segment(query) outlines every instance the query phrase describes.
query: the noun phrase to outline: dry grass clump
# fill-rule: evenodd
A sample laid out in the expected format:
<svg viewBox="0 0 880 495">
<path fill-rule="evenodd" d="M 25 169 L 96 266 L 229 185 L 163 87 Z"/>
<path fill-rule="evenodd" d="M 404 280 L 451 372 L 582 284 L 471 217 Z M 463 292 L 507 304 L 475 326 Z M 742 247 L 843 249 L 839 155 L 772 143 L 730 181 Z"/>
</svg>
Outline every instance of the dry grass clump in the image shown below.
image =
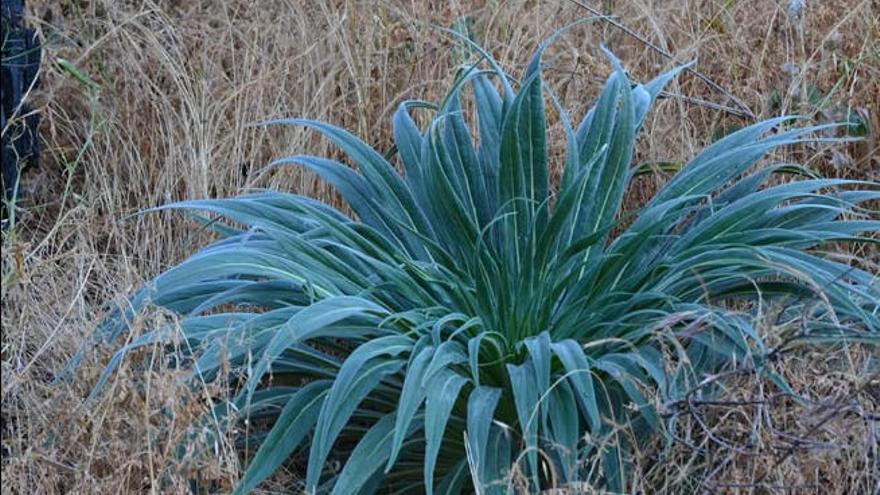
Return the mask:
<svg viewBox="0 0 880 495">
<path fill-rule="evenodd" d="M 864 346 L 849 346 L 830 353 L 813 351 L 780 354 L 771 368 L 783 375 L 791 386 L 793 393 L 783 391 L 774 383 L 747 366 L 706 379 L 683 401 L 662 405 L 665 418 L 673 418 L 672 446 L 649 445 L 633 457 L 640 475 L 634 480 L 633 493 L 677 494 L 682 493 L 798 493 L 834 494 L 875 493 L 880 485 L 880 372 L 874 349 Z M 549 490 L 544 495 L 569 495 L 570 490 Z M 598 493 L 585 486 L 584 493 Z"/>
<path fill-rule="evenodd" d="M 880 467 L 880 378 L 875 347 L 851 346 L 829 353 L 810 350 L 780 356 L 773 368 L 788 380 L 795 394 L 787 393 L 768 380 L 745 367 L 704 382 L 705 388 L 695 388 L 687 400 L 669 406 L 666 414 L 675 418 L 675 446 L 662 452 L 645 471 L 646 486 L 669 493 L 697 492 L 724 493 L 875 493 L 878 487 Z M 711 390 L 716 393 L 710 397 L 705 393 Z"/>
<path fill-rule="evenodd" d="M 221 437 L 208 444 L 210 456 L 194 456 L 192 449 L 186 452 L 176 450 L 186 440 L 206 436 L 212 425 L 192 426 L 208 411 L 206 397 L 223 393 L 223 383 L 214 383 L 195 390 L 180 378 L 181 372 L 170 368 L 171 354 L 159 346 L 133 354 L 110 385 L 107 394 L 86 405 L 83 400 L 109 357 L 107 352 L 89 352 L 77 378 L 58 385 L 50 383 L 47 376 L 22 381 L 13 379 L 4 384 L 4 456 L 4 490 L 25 494 L 38 486 L 38 492 L 136 493 L 153 490 L 176 492 L 186 492 L 188 479 L 193 478 L 217 488 L 230 487 L 238 472 L 238 460 L 230 444 Z M 154 313 L 135 322 L 132 338 L 147 326 L 169 324 L 167 316 Z"/>
<path fill-rule="evenodd" d="M 18 493 L 183 491 L 193 472 L 217 489 L 228 488 L 240 473 L 229 437 L 216 439 L 213 459 L 177 457 L 174 447 L 189 433 L 190 420 L 206 410 L 205 395 L 223 394 L 223 382 L 189 390 L 169 366 L 170 355 L 159 347 L 129 358 L 108 392 L 86 411 L 82 402 L 109 355 L 102 349 L 91 351 L 78 373 L 59 387 L 51 380 L 99 320 L 107 300 L 120 301 L 142 282 L 183 257 L 207 237 L 203 231 L 173 212 L 127 217 L 144 208 L 184 198 L 224 197 L 248 187 L 272 187 L 335 201 L 326 186 L 302 170 L 260 171 L 270 160 L 297 150 L 325 156 L 337 153 L 326 142 L 300 130 L 260 129 L 246 124 L 273 117 L 306 116 L 348 128 L 382 151 L 390 145 L 390 113 L 403 98 L 438 99 L 458 60 L 449 40 L 424 24 L 449 25 L 466 15 L 474 37 L 507 68 L 520 67 L 537 41 L 567 22 L 590 14 L 571 1 L 293 1 L 201 1 L 98 2 L 30 0 L 30 19 L 46 40 L 41 90 L 31 95 L 43 115 L 44 163 L 23 175 L 23 202 L 14 226 L 3 232 L 2 405 L 3 490 Z M 827 175 L 880 180 L 880 6 L 873 0 L 809 3 L 797 17 L 788 16 L 786 1 L 583 2 L 604 10 L 682 62 L 697 58 L 697 70 L 743 102 L 758 117 L 797 112 L 821 120 L 855 119 L 866 139 L 845 146 L 793 149 L 789 156 Z M 721 379 L 723 401 L 756 401 L 748 405 L 702 406 L 681 416 L 679 434 L 700 451 L 681 445 L 657 458 L 645 457 L 643 490 L 785 493 L 785 485 L 819 493 L 868 493 L 878 489 L 878 374 L 870 348 L 844 348 L 830 352 L 803 348 L 786 355 L 778 367 L 810 402 L 796 404 L 759 378 L 739 375 Z M 736 108 L 735 102 L 687 73 L 674 82 L 667 97 L 649 116 L 636 159 L 652 166 L 681 163 L 713 138 L 749 121 L 717 106 Z M 615 27 L 600 22 L 577 30 L 553 47 L 546 77 L 566 107 L 580 111 L 596 94 L 607 68 L 596 48 L 600 41 L 612 47 L 638 80 L 674 63 Z M 629 193 L 632 205 L 641 202 L 664 177 L 659 170 Z M 862 248 L 851 253 L 867 265 L 876 252 Z M 712 438 L 732 434 L 737 448 Z M 143 324 L 152 326 L 165 315 L 149 314 Z M 76 74 L 57 63 L 62 57 L 79 69 Z M 293 490 L 290 480 L 278 480 L 278 488 Z"/>
</svg>

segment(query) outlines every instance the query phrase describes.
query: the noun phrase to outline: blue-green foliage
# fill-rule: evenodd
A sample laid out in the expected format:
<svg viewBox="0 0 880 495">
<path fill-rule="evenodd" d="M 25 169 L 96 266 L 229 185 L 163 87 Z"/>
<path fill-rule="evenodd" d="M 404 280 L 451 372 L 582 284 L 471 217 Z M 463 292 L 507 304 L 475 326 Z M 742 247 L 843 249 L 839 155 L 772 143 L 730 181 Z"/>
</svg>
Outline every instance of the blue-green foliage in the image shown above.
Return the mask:
<svg viewBox="0 0 880 495">
<path fill-rule="evenodd" d="M 877 276 L 822 255 L 821 247 L 831 242 L 863 240 L 879 226 L 858 204 L 880 198 L 877 183 L 815 179 L 764 186 L 779 166 L 755 166 L 772 148 L 806 140 L 818 127 L 770 132 L 792 119 L 780 118 L 749 126 L 717 141 L 691 160 L 638 212 L 621 212 L 621 202 L 632 175 L 633 143 L 651 104 L 678 68 L 646 84 L 634 84 L 611 53 L 613 70 L 598 100 L 575 129 L 560 107 L 568 141 L 562 181 L 554 195 L 549 184 L 545 101 L 556 102 L 541 80 L 541 45 L 519 83 L 513 83 L 483 51 L 482 63 L 461 69 L 449 94 L 439 106 L 407 100 L 393 116 L 393 133 L 402 175 L 379 153 L 348 132 L 325 123 L 302 119 L 278 120 L 270 124 L 309 127 L 337 143 L 357 169 L 317 156 L 293 155 L 276 162 L 307 167 L 334 186 L 354 213 L 353 218 L 318 202 L 292 194 L 264 191 L 224 200 L 188 201 L 166 207 L 209 211 L 230 222 L 224 237 L 158 277 L 133 299 L 132 307 L 104 326 L 102 335 L 112 342 L 127 329 L 125 322 L 146 300 L 179 313 L 192 376 L 210 379 L 228 362 L 239 385 L 237 396 L 216 405 L 221 412 L 272 420 L 236 491 L 249 492 L 299 451 L 308 493 L 508 493 L 507 478 L 514 464 L 531 489 L 585 482 L 619 491 L 625 484 L 629 446 L 664 430 L 655 397 L 670 399 L 731 360 L 760 363 L 767 350 L 753 322 L 758 303 L 787 305 L 780 318 L 803 319 L 804 331 L 812 337 L 877 337 L 879 300 Z M 159 328 L 121 349 L 95 391 L 127 351 L 167 338 Z M 409 112 L 419 107 L 434 112 L 428 127 L 419 129 Z M 471 88 L 476 115 L 464 115 L 459 94 Z M 341 471 L 330 470 L 330 460 L 342 462 Z"/>
</svg>

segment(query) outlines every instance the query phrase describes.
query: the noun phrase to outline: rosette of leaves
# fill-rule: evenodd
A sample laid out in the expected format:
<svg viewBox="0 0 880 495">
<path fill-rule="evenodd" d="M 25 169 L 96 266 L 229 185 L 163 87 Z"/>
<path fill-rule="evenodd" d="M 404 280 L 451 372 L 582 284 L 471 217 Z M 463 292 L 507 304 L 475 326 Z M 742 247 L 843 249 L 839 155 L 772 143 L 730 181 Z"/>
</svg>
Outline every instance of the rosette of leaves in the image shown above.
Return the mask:
<svg viewBox="0 0 880 495">
<path fill-rule="evenodd" d="M 264 190 L 229 199 L 188 201 L 166 207 L 210 211 L 222 238 L 157 277 L 100 331 L 111 342 L 125 332 L 131 315 L 147 301 L 181 314 L 177 335 L 189 350 L 180 360 L 194 378 L 209 380 L 230 366 L 237 393 L 216 404 L 211 424 L 249 419 L 251 457 L 236 492 L 247 493 L 288 461 L 302 470 L 306 493 L 508 493 L 515 485 L 528 490 L 589 485 L 624 490 L 632 446 L 664 431 L 657 399 L 674 399 L 707 375 L 738 361 L 760 366 L 768 349 L 754 323 L 762 308 L 776 305 L 775 326 L 796 322 L 803 338 L 876 338 L 880 303 L 876 276 L 823 253 L 829 242 L 866 241 L 880 225 L 861 204 L 880 197 L 877 183 L 822 179 L 767 181 L 791 165 L 758 163 L 773 148 L 810 140 L 821 127 L 792 128 L 788 117 L 750 125 L 717 141 L 692 158 L 638 211 L 620 211 L 632 173 L 633 143 L 654 99 L 681 68 L 636 85 L 609 52 L 613 70 L 595 104 L 575 128 L 541 79 L 541 55 L 546 42 L 537 49 L 519 82 L 507 76 L 486 52 L 472 45 L 480 61 L 460 70 L 443 102 L 403 101 L 392 118 L 396 156 L 384 156 L 341 128 L 313 120 L 283 119 L 269 124 L 309 127 L 336 143 L 355 167 L 312 155 L 289 156 L 274 163 L 302 166 L 318 174 L 342 195 L 352 216 L 304 196 Z M 568 143 L 557 191 L 550 189 L 545 106 L 550 102 L 559 113 Z M 157 329 L 122 346 L 98 384 L 95 394 L 128 350 L 170 339 L 175 332 Z M 433 115 L 425 128 L 418 127 L 410 112 L 420 108 Z M 461 94 L 469 91 L 474 112 L 463 112 Z"/>
</svg>

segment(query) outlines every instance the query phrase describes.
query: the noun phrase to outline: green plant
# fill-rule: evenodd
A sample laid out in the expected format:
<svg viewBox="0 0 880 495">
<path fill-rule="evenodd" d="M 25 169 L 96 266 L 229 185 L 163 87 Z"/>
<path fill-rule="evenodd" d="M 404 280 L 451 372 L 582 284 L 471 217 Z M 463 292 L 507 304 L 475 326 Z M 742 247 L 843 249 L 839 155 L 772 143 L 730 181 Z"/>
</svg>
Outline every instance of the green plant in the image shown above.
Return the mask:
<svg viewBox="0 0 880 495">
<path fill-rule="evenodd" d="M 182 337 L 191 352 L 180 358 L 192 378 L 210 380 L 229 366 L 239 389 L 235 396 L 217 403 L 211 425 L 250 419 L 248 441 L 260 444 L 237 490 L 246 493 L 298 452 L 307 453 L 305 485 L 308 492 L 369 493 L 380 488 L 396 493 L 506 493 L 512 476 L 529 489 L 585 482 L 622 490 L 631 446 L 663 428 L 654 397 L 675 398 L 726 363 L 746 361 L 759 368 L 768 351 L 753 321 L 767 303 L 782 305 L 774 323 L 800 322 L 803 338 L 876 337 L 880 297 L 874 275 L 822 255 L 821 246 L 833 241 L 870 241 L 862 234 L 880 227 L 858 204 L 880 196 L 877 184 L 842 180 L 802 180 L 761 188 L 773 173 L 792 170 L 789 165 L 754 166 L 771 148 L 807 140 L 824 125 L 768 134 L 788 117 L 755 124 L 724 137 L 693 158 L 638 212 L 620 212 L 637 132 L 654 98 L 679 68 L 643 85 L 633 85 L 616 59 L 609 53 L 614 70 L 596 104 L 575 130 L 540 78 L 543 43 L 533 56 L 518 88 L 485 52 L 473 45 L 489 68 L 464 67 L 440 106 L 418 101 L 402 102 L 392 121 L 397 154 L 406 173 L 401 177 L 387 159 L 346 131 L 311 119 L 284 119 L 269 124 L 306 126 L 324 134 L 346 152 L 360 172 L 328 159 L 301 155 L 284 158 L 272 165 L 296 164 L 313 170 L 338 189 L 357 219 L 305 197 L 263 190 L 232 199 L 189 201 L 164 207 L 210 211 L 230 223 L 210 222 L 223 238 L 158 277 L 105 325 L 99 335 L 112 342 L 125 332 L 134 313 L 148 301 L 183 315 L 178 329 L 159 329 L 136 338 L 119 350 L 94 389 L 97 394 L 117 363 L 132 349 Z M 547 95 L 561 114 L 567 137 L 567 157 L 557 193 L 549 185 L 544 103 Z M 464 118 L 459 94 L 468 85 L 473 91 L 477 140 Z M 409 112 L 420 107 L 436 112 L 424 132 L 416 126 Z"/>
</svg>

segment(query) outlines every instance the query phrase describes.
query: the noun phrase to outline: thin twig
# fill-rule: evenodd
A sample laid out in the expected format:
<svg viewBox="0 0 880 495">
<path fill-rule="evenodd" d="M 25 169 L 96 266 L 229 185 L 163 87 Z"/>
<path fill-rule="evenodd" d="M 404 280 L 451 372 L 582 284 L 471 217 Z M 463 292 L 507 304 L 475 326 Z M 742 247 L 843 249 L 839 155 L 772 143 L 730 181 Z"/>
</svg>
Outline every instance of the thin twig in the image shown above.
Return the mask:
<svg viewBox="0 0 880 495">
<path fill-rule="evenodd" d="M 578 0 L 568 0 L 572 3 L 588 11 L 592 14 L 597 16 L 607 23 L 619 29 L 668 59 L 673 60 L 674 56 L 669 52 L 651 42 L 630 28 L 620 22 L 596 9 Z M 757 119 L 756 115 L 740 100 L 708 77 L 691 67 L 686 67 L 685 70 L 701 80 L 715 90 L 728 98 L 740 109 L 742 116 L 747 117 L 755 122 Z"/>
<path fill-rule="evenodd" d="M 821 428 L 831 420 L 839 416 L 840 413 L 852 406 L 846 402 L 847 398 L 857 395 L 866 387 L 870 380 L 866 380 L 858 387 L 853 391 L 837 398 L 830 411 L 817 422 L 800 437 L 804 440 Z M 797 451 L 800 442 L 793 442 L 784 455 L 777 459 L 771 468 L 767 470 L 759 477 L 755 483 L 757 485 L 762 483 L 767 477 L 772 472 Z"/>
<path fill-rule="evenodd" d="M 762 488 L 787 491 L 795 490 L 814 489 L 818 489 L 822 487 L 818 483 L 800 484 L 791 484 L 753 483 L 729 483 L 717 482 L 712 484 L 712 488 L 735 488 L 739 489 L 748 488 Z"/>
<path fill-rule="evenodd" d="M 667 98 L 676 99 L 689 104 L 727 113 L 742 118 L 753 118 L 754 116 L 740 109 L 712 102 L 702 99 L 662 90 L 657 97 L 661 99 Z M 545 69 L 575 77 L 579 77 L 587 79 L 593 82 L 601 83 L 605 81 L 601 78 L 585 75 L 571 70 L 558 68 L 548 65 Z M 633 83 L 633 88 L 637 85 Z"/>
</svg>

